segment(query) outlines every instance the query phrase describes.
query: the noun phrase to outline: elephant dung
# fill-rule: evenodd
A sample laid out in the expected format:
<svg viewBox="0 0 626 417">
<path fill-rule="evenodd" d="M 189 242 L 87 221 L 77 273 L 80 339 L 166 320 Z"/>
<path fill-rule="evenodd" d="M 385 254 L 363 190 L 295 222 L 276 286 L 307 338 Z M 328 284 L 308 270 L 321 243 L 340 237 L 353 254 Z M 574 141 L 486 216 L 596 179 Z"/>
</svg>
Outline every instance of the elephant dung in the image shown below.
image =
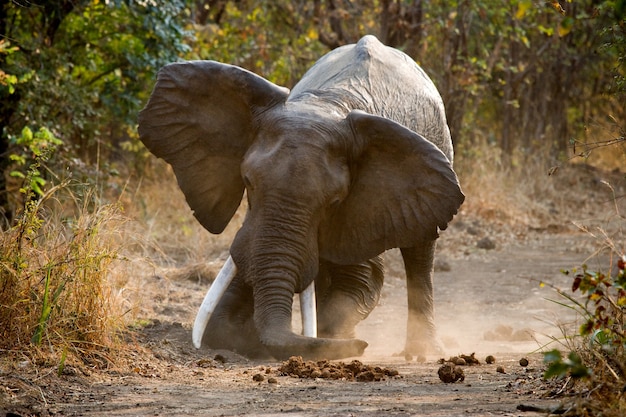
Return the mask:
<svg viewBox="0 0 626 417">
<path fill-rule="evenodd" d="M 299 378 L 312 378 L 337 379 L 364 382 L 380 381 L 384 380 L 388 377 L 395 377 L 399 375 L 398 371 L 394 369 L 383 368 L 376 366 L 366 365 L 356 359 L 347 364 L 342 362 L 331 362 L 326 360 L 316 361 L 305 361 L 299 356 L 293 356 L 278 369 L 281 374 Z"/>
<path fill-rule="evenodd" d="M 452 363 L 446 363 L 440 367 L 438 371 L 438 375 L 441 381 L 445 383 L 453 383 L 459 381 L 463 382 L 465 377 L 463 369 L 457 366 Z"/>
</svg>

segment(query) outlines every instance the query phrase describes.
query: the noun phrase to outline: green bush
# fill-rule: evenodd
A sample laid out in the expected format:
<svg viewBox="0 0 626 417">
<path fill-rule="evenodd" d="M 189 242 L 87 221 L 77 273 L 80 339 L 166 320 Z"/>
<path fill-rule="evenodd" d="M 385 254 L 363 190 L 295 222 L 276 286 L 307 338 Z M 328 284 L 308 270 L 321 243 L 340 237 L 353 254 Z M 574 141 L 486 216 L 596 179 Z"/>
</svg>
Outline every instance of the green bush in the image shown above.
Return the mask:
<svg viewBox="0 0 626 417">
<path fill-rule="evenodd" d="M 573 382 L 578 401 L 571 407 L 579 416 L 626 416 L 626 399 L 624 395 L 626 388 L 626 271 L 626 258 L 620 254 L 605 272 L 589 270 L 585 264 L 580 270 L 564 271 L 567 275 L 573 275 L 571 293 L 558 290 L 559 295 L 567 301 L 562 304 L 576 311 L 583 319 L 576 336 L 570 336 L 569 352 L 566 357 L 557 349 L 544 353 L 544 360 L 548 365 L 545 378 L 567 378 Z"/>
</svg>

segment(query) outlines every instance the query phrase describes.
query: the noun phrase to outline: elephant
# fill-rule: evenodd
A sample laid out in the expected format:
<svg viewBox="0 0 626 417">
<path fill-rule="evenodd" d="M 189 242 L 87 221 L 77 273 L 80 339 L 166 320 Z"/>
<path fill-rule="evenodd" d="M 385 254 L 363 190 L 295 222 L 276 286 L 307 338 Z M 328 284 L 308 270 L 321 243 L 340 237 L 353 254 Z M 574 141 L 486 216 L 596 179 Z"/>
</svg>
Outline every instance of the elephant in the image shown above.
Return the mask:
<svg viewBox="0 0 626 417">
<path fill-rule="evenodd" d="M 224 230 L 246 195 L 248 207 L 245 218 L 230 247 L 230 276 L 232 280 L 221 286 L 209 312 L 197 315 L 198 344 L 232 350 L 247 356 L 282 359 L 294 355 L 310 358 L 338 359 L 363 355 L 368 342 L 355 338 L 355 326 L 369 315 L 379 301 L 384 279 L 381 254 L 388 249 L 400 248 L 406 271 L 408 306 L 406 354 L 417 355 L 434 354 L 439 347 L 434 321 L 433 260 L 437 238 L 458 211 L 465 198 L 453 167 L 453 148 L 442 99 L 430 78 L 408 55 L 384 45 L 374 36 L 366 35 L 355 44 L 338 47 L 319 59 L 290 91 L 238 66 L 206 60 L 171 63 L 160 69 L 152 94 L 137 118 L 140 139 L 153 154 L 170 164 L 188 203 L 200 224 L 216 235 Z M 302 292 L 315 282 L 317 334 L 295 334 L 291 327 L 293 295 Z"/>
</svg>

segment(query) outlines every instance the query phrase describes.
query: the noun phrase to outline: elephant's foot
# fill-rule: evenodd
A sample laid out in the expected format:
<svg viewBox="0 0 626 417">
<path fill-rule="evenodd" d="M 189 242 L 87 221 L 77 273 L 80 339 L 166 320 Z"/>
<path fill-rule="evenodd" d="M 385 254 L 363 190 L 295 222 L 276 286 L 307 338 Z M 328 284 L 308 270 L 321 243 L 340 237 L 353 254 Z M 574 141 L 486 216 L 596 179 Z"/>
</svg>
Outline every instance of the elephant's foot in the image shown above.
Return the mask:
<svg viewBox="0 0 626 417">
<path fill-rule="evenodd" d="M 407 336 L 403 356 L 408 357 L 416 357 L 424 359 L 429 356 L 437 356 L 441 357 L 445 352 L 434 325 L 433 320 L 425 316 L 416 317 L 412 316 L 407 324 Z"/>
<path fill-rule="evenodd" d="M 362 298 L 357 297 L 337 291 L 324 299 L 317 313 L 318 325 L 318 336 L 336 339 L 351 339 L 355 337 L 356 333 L 356 326 L 367 317 L 373 308 L 374 303 L 370 306 L 366 305 L 362 302 Z"/>
<path fill-rule="evenodd" d="M 360 320 L 354 316 L 337 314 L 335 320 L 329 320 L 328 318 L 320 317 L 318 322 L 317 333 L 318 337 L 324 337 L 332 339 L 354 339 L 356 332 L 355 328 Z"/>
<path fill-rule="evenodd" d="M 268 359 L 285 360 L 292 356 L 300 356 L 307 360 L 320 360 L 324 359 L 331 360 L 362 356 L 366 347 L 368 346 L 367 342 L 357 339 L 333 339 L 305 337 L 291 333 L 288 337 L 277 337 L 265 342 L 261 341 L 257 332 L 248 326 L 221 325 L 219 330 L 211 332 L 208 328 L 203 341 L 203 346 L 213 349 L 222 349 L 232 351 L 252 359 Z"/>
<path fill-rule="evenodd" d="M 396 356 L 412 357 L 411 358 L 415 357 L 424 359 L 429 356 L 442 356 L 445 352 L 441 343 L 437 337 L 432 337 L 427 339 L 413 340 L 407 340 L 404 350 Z"/>
<path fill-rule="evenodd" d="M 212 319 L 207 328 L 202 344 L 208 348 L 229 350 L 252 359 L 268 359 L 285 360 L 292 356 L 300 356 L 307 360 L 319 360 L 324 359 L 333 360 L 361 356 L 368 345 L 365 341 L 357 339 L 332 339 L 307 337 L 294 334 L 290 330 L 268 331 L 262 338 L 251 320 L 230 322 L 221 320 L 218 325 L 210 326 L 215 323 Z"/>
<path fill-rule="evenodd" d="M 329 320 L 322 317 L 318 319 L 318 337 L 336 339 L 354 339 L 356 334 L 355 328 L 359 321 L 348 315 L 337 314 L 335 320 Z"/>
<path fill-rule="evenodd" d="M 220 340 L 211 340 L 209 341 L 203 340 L 203 348 L 205 347 L 209 349 L 222 350 L 228 350 L 251 359 L 268 360 L 274 359 L 273 355 L 268 351 L 267 347 L 263 345 L 259 342 L 248 340 L 247 343 L 242 340 L 226 340 L 222 339 Z"/>
</svg>

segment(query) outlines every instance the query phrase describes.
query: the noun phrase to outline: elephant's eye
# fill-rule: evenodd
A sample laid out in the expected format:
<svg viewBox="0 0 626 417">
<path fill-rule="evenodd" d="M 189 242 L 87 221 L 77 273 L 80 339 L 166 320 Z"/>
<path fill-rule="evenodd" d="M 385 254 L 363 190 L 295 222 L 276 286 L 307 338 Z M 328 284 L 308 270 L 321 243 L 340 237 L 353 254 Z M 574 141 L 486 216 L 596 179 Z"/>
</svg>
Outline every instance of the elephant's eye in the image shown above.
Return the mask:
<svg viewBox="0 0 626 417">
<path fill-rule="evenodd" d="M 252 184 L 248 176 L 246 175 L 243 176 L 243 181 L 245 188 L 249 190 L 253 188 L 252 185 Z"/>
<path fill-rule="evenodd" d="M 333 208 L 333 209 L 339 206 L 343 199 L 341 197 L 337 196 L 338 197 L 333 198 L 330 203 L 331 208 Z"/>
</svg>

